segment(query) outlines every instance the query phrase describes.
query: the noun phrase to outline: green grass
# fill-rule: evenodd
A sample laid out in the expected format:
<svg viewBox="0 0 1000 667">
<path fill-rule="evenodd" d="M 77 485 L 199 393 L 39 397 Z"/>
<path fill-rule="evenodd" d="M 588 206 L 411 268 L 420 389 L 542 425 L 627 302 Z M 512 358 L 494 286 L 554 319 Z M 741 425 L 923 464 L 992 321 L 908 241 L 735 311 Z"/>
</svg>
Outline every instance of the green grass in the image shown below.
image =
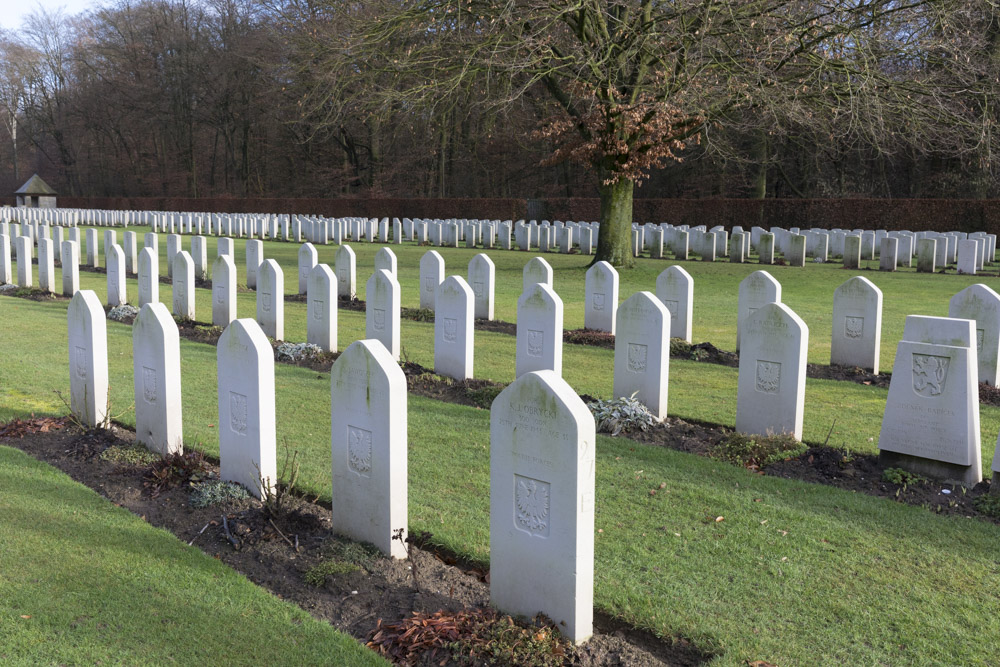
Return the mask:
<svg viewBox="0 0 1000 667">
<path fill-rule="evenodd" d="M 11 448 L 0 446 L 0 662 L 7 665 L 84 664 L 316 664 L 376 665 L 385 663 L 362 645 L 291 604 L 279 600 L 218 561 L 118 507 L 53 468 Z"/>
<path fill-rule="evenodd" d="M 600 608 L 664 636 L 686 636 L 719 653 L 718 664 L 735 665 L 746 659 L 766 659 L 779 664 L 984 664 L 1000 656 L 1000 566 L 995 558 L 1000 532 L 996 525 L 932 515 L 923 509 L 825 487 L 753 475 L 724 463 L 600 436 L 598 448 L 596 602 Z M 410 530 L 431 532 L 435 542 L 483 563 L 489 555 L 489 412 L 413 396 L 409 398 Z M 0 420 L 29 413 L 62 413 L 65 409 L 50 390 L 68 388 L 64 303 L 40 303 L 0 297 L 10 359 L 30 359 L 30 363 L 0 363 Z M 278 364 L 276 372 L 278 439 L 301 451 L 301 489 L 330 499 L 329 375 Z M 804 439 L 821 443 L 836 420 L 829 444 L 874 454 L 887 391 L 846 382 L 808 380 Z M 736 369 L 673 359 L 670 372 L 670 415 L 731 425 L 735 419 Z M 185 442 L 217 456 L 215 348 L 182 340 Z M 708 339 L 723 348 L 732 329 L 737 283 L 755 266 L 685 264 L 696 280 L 695 339 Z M 975 279 L 905 274 L 867 274 L 886 291 L 886 324 L 896 317 L 901 334 L 904 308 L 888 296 L 891 283 L 903 304 L 936 308 L 927 314 L 946 314 L 948 296 Z M 818 331 L 814 319 L 829 311 L 833 288 L 852 274 L 825 264 L 799 269 L 774 268 L 773 274 L 786 283 L 784 300 Z M 564 376 L 577 392 L 611 397 L 611 351 L 572 345 L 565 347 Z M 113 411 L 132 424 L 131 327 L 108 322 Z M 507 382 L 513 379 L 513 337 L 476 332 L 476 376 Z M 583 257 L 552 255 L 556 287 L 567 301 L 567 328 L 582 326 Z M 498 252 L 498 317 L 511 321 L 525 253 Z M 413 361 L 433 366 L 432 324 L 403 321 L 404 350 Z M 399 253 L 404 306 L 416 307 L 416 266 L 424 248 L 403 247 Z M 638 288 L 649 289 L 666 263 L 646 260 L 622 284 L 622 298 Z M 984 468 L 988 470 L 1000 421 L 998 408 L 981 408 Z M 295 290 L 294 244 L 268 243 L 264 253 L 286 265 L 286 293 Z M 363 334 L 363 313 L 340 311 L 340 349 Z M 303 340 L 305 304 L 286 304 L 286 338 Z M 443 249 L 448 266 L 463 268 L 473 251 Z M 370 266 L 376 247 L 358 243 L 359 267 Z M 103 292 L 103 276 L 83 273 L 84 286 Z M 240 295 L 240 315 L 253 316 L 252 294 Z M 208 293 L 198 294 L 199 313 L 208 313 Z M 332 261 L 333 248 L 320 248 L 321 261 Z M 813 335 L 810 355 L 822 341 Z"/>
</svg>

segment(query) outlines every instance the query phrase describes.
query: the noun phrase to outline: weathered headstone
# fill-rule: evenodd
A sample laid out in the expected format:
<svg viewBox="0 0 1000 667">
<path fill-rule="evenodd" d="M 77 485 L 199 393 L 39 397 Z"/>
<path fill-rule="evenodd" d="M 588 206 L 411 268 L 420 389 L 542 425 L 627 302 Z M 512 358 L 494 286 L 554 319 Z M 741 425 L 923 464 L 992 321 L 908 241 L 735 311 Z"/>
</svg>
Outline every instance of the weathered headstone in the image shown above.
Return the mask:
<svg viewBox="0 0 1000 667">
<path fill-rule="evenodd" d="M 997 386 L 1000 379 L 998 372 L 998 358 L 1000 358 L 1000 294 L 984 284 L 975 284 L 964 289 L 953 296 L 949 302 L 948 316 L 952 318 L 973 320 L 975 324 L 975 346 L 977 362 L 977 381 L 986 383 L 992 386 Z"/>
<path fill-rule="evenodd" d="M 516 378 L 535 370 L 552 370 L 561 377 L 562 365 L 563 323 L 563 304 L 561 299 L 549 285 L 541 282 L 531 284 L 519 297 L 517 313 L 516 352 Z"/>
<path fill-rule="evenodd" d="M 124 251 L 116 243 L 107 248 L 106 263 L 107 305 L 114 307 L 127 303 L 125 267 L 125 258 Z"/>
<path fill-rule="evenodd" d="M 434 300 L 437 288 L 444 280 L 445 272 L 445 263 L 443 257 L 436 251 L 430 250 L 421 257 L 419 270 L 420 284 L 420 308 L 433 310 L 435 306 Z"/>
<path fill-rule="evenodd" d="M 794 267 L 804 267 L 806 258 L 806 236 L 799 234 L 789 234 L 787 242 L 787 248 L 785 253 L 787 264 Z"/>
<path fill-rule="evenodd" d="M 883 296 L 881 290 L 866 278 L 859 276 L 848 279 L 834 291 L 832 336 L 831 341 L 831 364 L 860 368 L 868 370 L 875 374 L 879 373 L 881 333 L 882 306 Z"/>
<path fill-rule="evenodd" d="M 165 456 L 183 453 L 183 433 L 179 336 L 178 327 L 164 305 L 159 303 L 151 303 L 143 306 L 135 320 L 133 327 L 134 402 L 135 408 L 136 440 L 151 450 Z"/>
<path fill-rule="evenodd" d="M 337 360 L 331 370 L 332 530 L 356 540 L 371 543 L 386 555 L 396 558 L 405 558 L 407 554 L 405 542 L 393 537 L 399 530 L 404 541 L 408 524 L 407 505 L 407 385 L 404 373 L 382 344 L 373 340 L 360 340 L 351 344 Z M 375 273 L 395 280 L 388 271 L 380 270 Z"/>
<path fill-rule="evenodd" d="M 366 284 L 366 338 L 380 341 L 394 360 L 399 361 L 401 328 L 400 324 L 401 288 L 394 275 L 385 269 L 379 269 L 373 273 Z"/>
<path fill-rule="evenodd" d="M 257 322 L 251 319 L 235 319 L 224 331 L 217 344 L 218 429 L 221 479 L 241 484 L 260 499 L 266 489 L 273 488 L 277 483 L 274 358 L 271 346 Z"/>
<path fill-rule="evenodd" d="M 615 397 L 627 397 L 635 394 L 637 400 L 646 406 L 656 419 L 662 420 L 667 414 L 671 313 L 657 297 L 648 291 L 640 291 L 625 301 L 618 310 L 615 339 L 614 380 L 613 390 Z"/>
<path fill-rule="evenodd" d="M 962 274 L 975 275 L 977 271 L 978 253 L 978 243 L 974 240 L 960 240 L 958 243 L 958 256 L 957 267 L 958 273 Z"/>
<path fill-rule="evenodd" d="M 277 340 L 284 340 L 284 287 L 283 272 L 279 264 L 273 258 L 263 261 L 258 275 L 257 296 L 257 320 L 266 336 Z"/>
<path fill-rule="evenodd" d="M 298 294 L 307 294 L 308 288 L 308 279 L 312 270 L 318 263 L 318 254 L 313 244 L 308 242 L 301 245 L 298 254 Z"/>
<path fill-rule="evenodd" d="M 759 263 L 767 265 L 774 264 L 775 237 L 773 233 L 765 232 L 760 232 L 760 240 L 758 244 L 758 253 Z"/>
<path fill-rule="evenodd" d="M 174 255 L 173 265 L 172 294 L 173 315 L 184 319 L 191 320 L 195 319 L 195 294 L 194 271 L 194 261 L 188 252 L 181 250 Z"/>
<path fill-rule="evenodd" d="M 883 237 L 880 242 L 880 250 L 879 254 L 880 260 L 880 271 L 895 271 L 898 265 L 898 248 L 899 240 L 894 237 Z"/>
<path fill-rule="evenodd" d="M 743 324 L 743 347 L 740 351 L 737 401 L 736 430 L 743 433 L 764 435 L 775 434 L 788 434 L 801 440 L 802 432 L 809 329 L 798 315 L 781 302 L 762 304 Z"/>
<path fill-rule="evenodd" d="M 917 241 L 917 271 L 923 273 L 934 273 L 936 269 L 937 239 L 924 238 Z"/>
<path fill-rule="evenodd" d="M 356 292 L 356 256 L 352 248 L 348 245 L 341 245 L 338 249 L 335 256 L 334 268 L 338 282 L 338 296 L 350 299 L 354 299 Z"/>
<path fill-rule="evenodd" d="M 79 290 L 72 297 L 67 313 L 69 347 L 71 407 L 72 413 L 87 426 L 94 427 L 104 423 L 108 415 L 108 366 L 106 320 L 105 312 L 96 293 L 90 290 Z"/>
<path fill-rule="evenodd" d="M 585 274 L 585 299 L 584 322 L 585 328 L 615 334 L 616 315 L 618 306 L 619 276 L 617 272 L 609 262 L 601 261 L 592 265 Z"/>
<path fill-rule="evenodd" d="M 847 235 L 844 240 L 843 267 L 850 269 L 860 269 L 862 237 L 858 235 Z"/>
<path fill-rule="evenodd" d="M 231 255 L 219 255 L 213 263 L 212 274 L 212 321 L 214 326 L 227 327 L 237 316 L 237 299 L 236 294 L 237 270 Z"/>
<path fill-rule="evenodd" d="M 491 259 L 485 254 L 481 253 L 474 256 L 470 261 L 468 267 L 468 283 L 473 291 L 475 299 L 475 318 L 493 321 L 494 315 L 495 266 Z"/>
<path fill-rule="evenodd" d="M 532 284 L 541 283 L 553 288 L 553 270 L 546 260 L 540 257 L 534 257 L 525 264 L 522 271 L 523 287 L 523 291 L 527 291 Z"/>
<path fill-rule="evenodd" d="M 592 636 L 593 598 L 595 481 L 595 428 L 593 416 L 569 385 L 555 371 L 540 371 L 523 374 L 494 399 L 490 417 L 490 602 L 505 612 L 531 617 L 541 612 L 551 618 L 567 638 L 578 644 Z M 551 289 L 540 284 L 534 290 Z"/>
<path fill-rule="evenodd" d="M 435 299 L 435 323 L 434 370 L 437 374 L 461 380 L 473 378 L 474 354 L 474 319 L 475 299 L 473 291 L 463 278 L 453 275 L 444 280 L 438 287 Z"/>
<path fill-rule="evenodd" d="M 760 270 L 747 276 L 739 285 L 738 308 L 736 339 L 736 351 L 741 350 L 741 338 L 744 322 L 756 312 L 759 308 L 768 303 L 781 302 L 781 284 L 766 271 Z"/>
<path fill-rule="evenodd" d="M 906 320 L 902 339 L 898 345 L 879 441 L 880 463 L 886 467 L 898 467 L 938 480 L 972 486 L 982 480 L 975 322 L 971 320 L 909 315 Z"/>
</svg>

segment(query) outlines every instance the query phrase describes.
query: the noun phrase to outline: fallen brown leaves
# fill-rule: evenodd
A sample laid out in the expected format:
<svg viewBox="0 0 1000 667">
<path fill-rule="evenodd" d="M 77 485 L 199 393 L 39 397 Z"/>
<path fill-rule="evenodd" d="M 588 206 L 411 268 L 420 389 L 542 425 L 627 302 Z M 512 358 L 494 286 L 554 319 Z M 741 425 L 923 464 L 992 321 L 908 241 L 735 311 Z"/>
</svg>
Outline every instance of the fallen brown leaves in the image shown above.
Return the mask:
<svg viewBox="0 0 1000 667">
<path fill-rule="evenodd" d="M 4 424 L 0 425 L 0 438 L 22 438 L 26 435 L 38 433 L 45 433 L 63 429 L 70 422 L 68 417 L 57 418 L 49 417 L 37 418 L 33 417 L 27 420 L 14 419 Z"/>
</svg>

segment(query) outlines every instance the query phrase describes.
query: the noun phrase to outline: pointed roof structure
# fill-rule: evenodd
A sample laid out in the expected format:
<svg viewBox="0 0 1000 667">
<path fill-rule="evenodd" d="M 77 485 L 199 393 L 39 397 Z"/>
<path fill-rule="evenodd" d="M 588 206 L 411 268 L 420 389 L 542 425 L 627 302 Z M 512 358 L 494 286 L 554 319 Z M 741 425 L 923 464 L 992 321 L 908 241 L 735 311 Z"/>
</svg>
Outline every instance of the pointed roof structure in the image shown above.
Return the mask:
<svg viewBox="0 0 1000 667">
<path fill-rule="evenodd" d="M 58 194 L 46 183 L 36 173 L 23 185 L 13 194 L 17 195 L 48 196 L 55 196 Z"/>
</svg>

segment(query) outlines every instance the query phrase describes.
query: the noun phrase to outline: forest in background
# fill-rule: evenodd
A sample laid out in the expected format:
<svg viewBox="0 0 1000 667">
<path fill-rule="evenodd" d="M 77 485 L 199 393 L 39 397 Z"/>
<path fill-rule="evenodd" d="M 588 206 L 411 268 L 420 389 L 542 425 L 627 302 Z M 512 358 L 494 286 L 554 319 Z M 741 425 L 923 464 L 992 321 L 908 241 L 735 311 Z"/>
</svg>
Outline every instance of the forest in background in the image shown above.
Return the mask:
<svg viewBox="0 0 1000 667">
<path fill-rule="evenodd" d="M 593 170 L 567 159 L 553 163 L 560 139 L 546 130 L 557 111 L 539 82 L 502 104 L 490 103 L 500 87 L 472 76 L 447 90 L 433 90 L 434 104 L 382 101 L 376 93 L 377 78 L 360 65 L 344 65 L 344 53 L 359 22 L 380 23 L 386 3 L 224 0 L 116 0 L 78 16 L 35 11 L 19 30 L 0 33 L 0 112 L 6 131 L 0 144 L 0 192 L 10 193 L 36 171 L 62 195 L 96 197 L 395 197 L 542 198 L 595 196 L 600 182 Z M 969 94 L 948 93 L 942 105 L 951 105 L 955 115 L 914 128 L 894 120 L 859 131 L 837 127 L 836 113 L 801 113 L 777 123 L 773 111 L 750 106 L 699 129 L 702 141 L 688 143 L 660 168 L 651 168 L 637 198 L 858 198 L 994 198 L 1000 196 L 1000 180 L 992 158 L 994 117 L 992 90 L 1000 72 L 1000 26 L 992 2 L 935 2 L 942 59 L 962 66 L 949 73 Z M 872 64 L 899 81 L 908 77 L 913 63 Z M 857 125 L 860 115 L 847 110 L 840 116 Z M 336 86 L 326 85 L 333 68 L 339 68 Z M 317 104 L 317 90 L 329 95 Z M 341 49 L 336 59 L 324 52 Z"/>
</svg>

